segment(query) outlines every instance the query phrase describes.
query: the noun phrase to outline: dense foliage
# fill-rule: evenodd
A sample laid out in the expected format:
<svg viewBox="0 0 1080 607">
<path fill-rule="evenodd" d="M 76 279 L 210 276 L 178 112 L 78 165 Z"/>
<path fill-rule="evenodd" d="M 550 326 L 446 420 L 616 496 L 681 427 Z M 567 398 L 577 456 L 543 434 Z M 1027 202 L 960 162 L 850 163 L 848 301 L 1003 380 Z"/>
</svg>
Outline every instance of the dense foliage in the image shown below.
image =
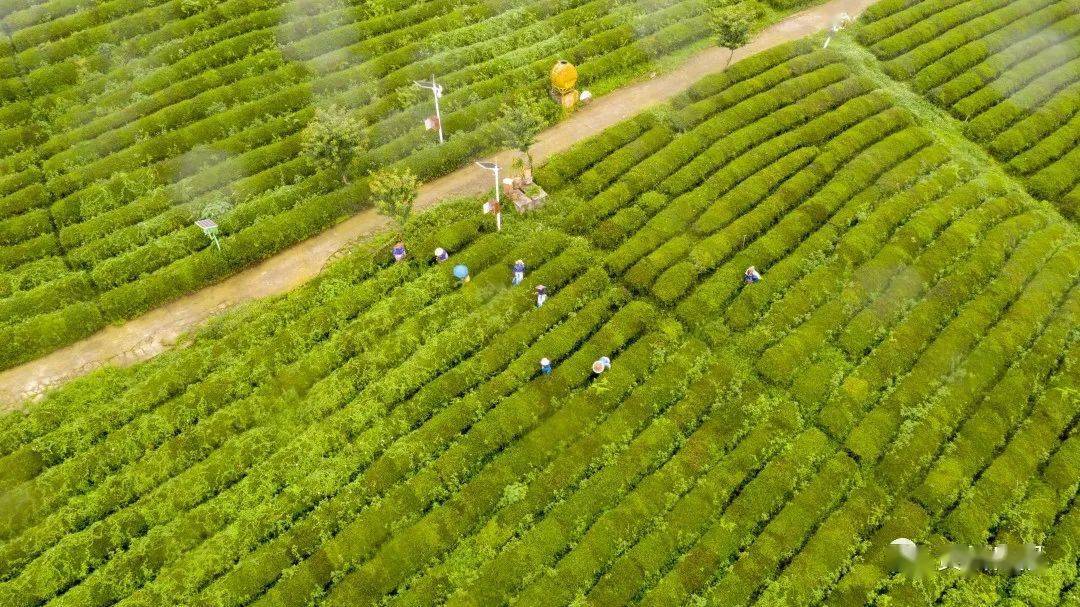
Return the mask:
<svg viewBox="0 0 1080 607">
<path fill-rule="evenodd" d="M 112 0 L 5 0 L 0 8 L 0 308 L 0 368 L 29 359 L 204 286 L 313 235 L 368 204 L 365 174 L 385 166 L 405 167 L 424 181 L 453 170 L 492 148 L 499 139 L 494 118 L 509 93 L 521 89 L 540 96 L 553 62 L 564 58 L 577 65 L 584 83 L 597 94 L 656 67 L 658 61 L 705 45 L 708 33 L 693 24 L 706 10 L 705 0 Z M 433 111 L 431 94 L 413 84 L 434 75 L 445 91 L 441 106 L 447 141 L 442 147 L 422 123 Z M 194 224 L 211 201 L 220 228 L 220 253 Z M 360 124 L 367 125 L 367 149 L 358 154 L 354 145 Z M 781 13 L 773 10 L 760 19 L 765 23 Z"/>
<path fill-rule="evenodd" d="M 1074 226 L 990 164 L 919 121 L 903 99 L 878 86 L 882 73 L 815 38 L 756 55 L 698 83 L 666 109 L 619 124 L 537 169 L 537 178 L 553 195 L 548 207 L 528 216 L 509 215 L 499 234 L 471 200 L 417 216 L 405 236 L 413 252 L 447 248 L 451 261 L 442 265 L 420 255 L 392 264 L 382 241 L 338 263 L 314 283 L 216 322 L 188 346 L 131 369 L 100 372 L 0 420 L 0 599 L 4 605 L 501 605 L 742 605 L 1052 605 L 1077 603 L 1080 460 L 1080 244 Z M 1017 576 L 940 572 L 917 584 L 887 572 L 886 544 L 902 535 L 924 545 L 1042 542 L 1050 568 Z M 474 279 L 459 287 L 449 267 L 466 263 Z M 527 262 L 526 282 L 511 286 L 511 263 Z M 763 281 L 745 286 L 741 273 L 750 264 L 762 270 Z M 537 308 L 533 286 L 546 284 L 552 296 Z M 613 361 L 599 376 L 590 367 L 601 355 Z M 552 360 L 554 372 L 542 374 L 540 358 Z"/>
<path fill-rule="evenodd" d="M 961 2 L 954 0 L 884 0 L 867 12 L 870 23 L 860 29 L 858 39 L 883 61 L 886 73 L 903 81 L 965 123 L 964 133 L 981 144 L 1023 182 L 1035 197 L 1055 202 L 1067 216 L 1080 218 L 1080 4 L 1074 0 L 993 0 Z"/>
</svg>

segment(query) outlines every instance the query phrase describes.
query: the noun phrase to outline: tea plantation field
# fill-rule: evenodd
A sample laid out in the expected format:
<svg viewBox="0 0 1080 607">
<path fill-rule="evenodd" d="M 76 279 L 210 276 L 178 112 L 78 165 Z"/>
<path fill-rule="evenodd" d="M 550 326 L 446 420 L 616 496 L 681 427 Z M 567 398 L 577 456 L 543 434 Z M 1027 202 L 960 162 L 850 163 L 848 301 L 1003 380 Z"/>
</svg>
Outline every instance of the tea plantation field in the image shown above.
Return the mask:
<svg viewBox="0 0 1080 607">
<path fill-rule="evenodd" d="M 1039 0 L 960 2 L 953 0 L 932 0 L 916 2 L 886 0 L 874 6 L 866 16 L 872 23 L 859 30 L 858 40 L 882 60 L 885 71 L 892 77 L 905 82 L 964 123 L 964 134 L 979 142 L 1025 184 L 1036 198 L 1054 201 L 1074 220 L 1080 215 L 1080 3 Z"/>
<path fill-rule="evenodd" d="M 559 58 L 578 64 L 583 84 L 598 94 L 706 44 L 705 0 L 355 0 L 103 0 L 99 2 L 6 0 L 0 7 L 0 367 L 8 367 L 90 334 L 110 322 L 126 319 L 203 286 L 316 233 L 368 204 L 364 178 L 345 183 L 301 158 L 301 132 L 319 108 L 338 105 L 367 123 L 370 141 L 355 173 L 397 163 L 428 179 L 453 170 L 494 146 L 492 120 L 509 93 L 526 90 L 543 95 L 548 71 Z M 421 122 L 433 112 L 431 94 L 412 83 L 435 75 L 446 91 L 441 103 L 448 142 L 440 148 Z M 773 0 L 760 3 L 759 23 L 768 22 L 808 2 Z M 193 221 L 212 214 L 221 226 L 222 250 L 219 254 Z"/>
<path fill-rule="evenodd" d="M 306 287 L 219 319 L 185 346 L 133 368 L 98 371 L 0 419 L 0 605 L 34 606 L 673 605 L 1035 605 L 1080 605 L 1080 243 L 1074 222 L 1034 192 L 1044 170 L 1076 180 L 1066 152 L 1031 172 L 1000 160 L 993 139 L 968 138 L 975 126 L 929 87 L 896 76 L 904 61 L 884 58 L 890 30 L 947 28 L 945 1 L 885 1 L 849 36 L 801 40 L 743 60 L 654 112 L 628 120 L 546 163 L 536 177 L 553 195 L 547 207 L 528 216 L 508 215 L 500 233 L 474 200 L 450 202 L 413 220 L 407 231 L 408 261 L 392 264 L 384 237 L 352 253 Z M 885 547 L 899 536 L 927 547 L 1027 542 L 1045 545 L 1043 569 L 1016 575 L 940 571 L 916 582 L 888 571 Z M 520 257 L 529 265 L 524 283 L 511 286 L 511 264 Z M 467 264 L 472 280 L 459 286 L 449 265 Z M 987 15 L 988 1 L 947 4 Z M 749 264 L 764 275 L 756 285 L 742 282 Z M 445 265 L 428 258 L 437 245 L 451 252 Z M 533 290 L 542 283 L 552 295 L 538 308 Z M 612 366 L 597 376 L 590 366 L 603 355 Z M 957 29 L 980 16 L 956 11 Z M 1001 29 L 971 29 L 972 42 Z"/>
</svg>

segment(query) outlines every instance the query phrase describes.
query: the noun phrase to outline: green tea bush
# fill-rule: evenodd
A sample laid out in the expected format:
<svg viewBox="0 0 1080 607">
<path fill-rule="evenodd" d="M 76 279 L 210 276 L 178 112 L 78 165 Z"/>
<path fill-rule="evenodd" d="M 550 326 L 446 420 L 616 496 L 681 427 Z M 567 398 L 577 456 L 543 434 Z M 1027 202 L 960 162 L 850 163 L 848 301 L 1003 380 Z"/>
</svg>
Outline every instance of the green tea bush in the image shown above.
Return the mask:
<svg viewBox="0 0 1080 607">
<path fill-rule="evenodd" d="M 955 89 L 1000 130 L 987 139 L 1027 182 L 987 164 L 946 116 L 891 88 L 880 67 L 842 36 L 826 51 L 819 37 L 774 49 L 694 86 L 670 105 L 607 130 L 536 171 L 552 198 L 544 210 L 512 219 L 498 234 L 469 198 L 414 217 L 403 226 L 411 257 L 392 262 L 388 234 L 360 244 L 298 291 L 227 314 L 160 357 L 128 368 L 99 370 L 0 420 L 0 598 L 13 605 L 231 605 L 516 603 L 669 605 L 701 602 L 860 605 L 880 595 L 898 604 L 963 600 L 980 586 L 934 577 L 916 590 L 887 572 L 887 543 L 902 535 L 920 542 L 1038 541 L 1059 556 L 1079 525 L 1070 513 L 1079 443 L 1073 438 L 1078 262 L 1075 229 L 1023 189 L 1037 183 L 1066 200 L 1078 187 L 1065 168 L 1072 155 L 1070 82 L 1054 71 L 1007 75 L 1030 58 L 999 33 L 1071 23 L 1059 4 L 899 0 L 871 10 L 854 32 L 892 49 L 914 27 L 913 46 L 895 55 L 922 91 L 944 91 L 953 81 L 945 68 L 978 72 Z M 30 216 L 57 222 L 24 243 L 12 234 L 0 280 L 0 330 L 13 336 L 49 316 L 84 306 L 90 328 L 128 316 L 253 261 L 361 207 L 367 184 L 308 167 L 298 155 L 307 104 L 236 131 L 207 122 L 290 92 L 299 62 L 320 73 L 312 87 L 372 124 L 371 162 L 432 177 L 491 149 L 496 130 L 486 123 L 511 82 L 541 79 L 558 51 L 583 70 L 637 70 L 656 55 L 693 44 L 698 4 L 661 0 L 633 15 L 606 1 L 481 4 L 342 7 L 277 27 L 287 8 L 230 0 L 163 27 L 191 37 L 188 53 L 166 33 L 131 22 L 130 39 L 147 46 L 141 69 L 106 49 L 82 66 L 79 86 L 57 85 L 55 114 L 74 147 L 49 133 L 48 175 L 33 173 L 33 148 L 2 161 L 14 171 L 0 181 L 11 227 Z M 451 139 L 437 148 L 415 122 L 430 110 L 408 81 L 440 73 Z M 1014 599 L 1059 596 L 1076 572 L 1064 569 L 1001 586 Z M 221 254 L 191 229 L 193 215 L 226 196 Z M 37 50 L 39 77 L 82 52 L 74 40 Z M 206 170 L 183 174 L 185 149 L 226 151 Z M 58 0 L 57 32 L 86 17 Z M 113 0 L 97 14 L 140 16 L 126 0 Z M 511 265 L 519 257 L 528 264 L 524 284 L 511 285 Z M 139 136 L 118 115 L 164 128 Z M 178 138 L 193 125 L 211 125 L 207 140 Z M 64 194 L 27 200 L 30 183 Z M 279 32 L 291 44 L 284 55 L 267 46 Z M 133 109 L 91 111 L 95 98 Z M 458 262 L 471 268 L 463 285 L 449 271 Z M 11 358 L 45 347 L 23 339 Z M 760 283 L 743 283 L 749 264 L 763 271 Z M 206 116 L 195 99 L 224 104 Z M 451 262 L 435 263 L 433 248 L 447 248 Z M 101 156 L 78 142 L 101 137 Z M 534 287 L 541 283 L 551 296 L 538 307 Z M 612 364 L 597 374 L 591 365 L 605 355 Z M 247 41 L 252 54 L 230 59 Z M 353 42 L 352 26 L 371 34 Z"/>
</svg>

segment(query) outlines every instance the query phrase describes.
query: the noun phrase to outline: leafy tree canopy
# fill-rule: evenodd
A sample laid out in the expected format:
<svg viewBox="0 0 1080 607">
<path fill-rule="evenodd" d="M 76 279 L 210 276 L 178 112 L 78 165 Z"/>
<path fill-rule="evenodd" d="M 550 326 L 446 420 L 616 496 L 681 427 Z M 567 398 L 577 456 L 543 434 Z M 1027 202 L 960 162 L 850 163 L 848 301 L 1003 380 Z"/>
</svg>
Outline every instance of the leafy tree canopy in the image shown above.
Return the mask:
<svg viewBox="0 0 1080 607">
<path fill-rule="evenodd" d="M 377 211 L 395 222 L 399 229 L 403 229 L 411 216 L 413 205 L 417 197 L 420 184 L 416 176 L 408 169 L 402 169 L 384 168 L 372 173 L 368 183 L 371 193 L 371 199 Z"/>
<path fill-rule="evenodd" d="M 342 171 L 342 180 L 347 182 L 348 174 L 355 160 L 367 146 L 368 140 L 365 122 L 352 116 L 348 110 L 336 105 L 317 109 L 313 118 L 302 134 L 302 152 L 315 167 L 321 170 L 336 169 Z"/>
</svg>

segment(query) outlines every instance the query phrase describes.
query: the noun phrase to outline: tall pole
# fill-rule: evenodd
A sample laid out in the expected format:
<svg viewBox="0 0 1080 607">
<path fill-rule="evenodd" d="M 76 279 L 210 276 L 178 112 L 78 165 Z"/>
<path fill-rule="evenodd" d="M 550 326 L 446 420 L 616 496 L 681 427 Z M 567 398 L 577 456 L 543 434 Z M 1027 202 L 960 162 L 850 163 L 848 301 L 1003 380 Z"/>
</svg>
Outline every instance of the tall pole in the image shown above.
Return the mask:
<svg viewBox="0 0 1080 607">
<path fill-rule="evenodd" d="M 440 144 L 444 143 L 443 126 L 442 128 L 441 115 L 439 101 L 441 88 L 436 84 L 434 75 L 432 74 L 431 78 L 433 95 L 437 121 L 438 121 L 438 132 Z"/>
<path fill-rule="evenodd" d="M 436 115 L 436 121 L 438 125 L 439 144 L 444 143 L 444 134 L 441 119 L 441 111 L 439 101 L 441 94 L 442 87 L 438 85 L 433 74 L 430 81 L 413 81 L 419 87 L 424 88 L 432 91 L 434 99 L 434 104 Z"/>
<path fill-rule="evenodd" d="M 497 231 L 501 231 L 501 204 L 500 189 L 499 172 L 500 168 L 498 164 L 493 162 L 475 162 L 476 165 L 485 170 L 492 172 L 495 180 L 494 186 L 495 190 L 495 202 L 493 211 L 495 216 Z"/>
<path fill-rule="evenodd" d="M 496 164 L 494 172 L 495 180 L 495 194 L 497 206 L 496 221 L 497 231 L 501 233 L 501 213 L 500 192 L 499 169 L 499 165 Z"/>
</svg>

